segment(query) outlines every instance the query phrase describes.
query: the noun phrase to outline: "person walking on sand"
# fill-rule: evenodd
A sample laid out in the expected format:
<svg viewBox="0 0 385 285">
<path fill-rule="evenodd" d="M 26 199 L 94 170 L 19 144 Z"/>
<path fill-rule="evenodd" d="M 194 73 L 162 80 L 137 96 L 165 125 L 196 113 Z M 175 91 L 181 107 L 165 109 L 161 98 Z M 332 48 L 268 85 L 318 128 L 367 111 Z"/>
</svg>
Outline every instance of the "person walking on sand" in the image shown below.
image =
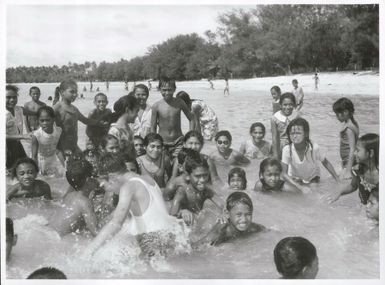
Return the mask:
<svg viewBox="0 0 385 285">
<path fill-rule="evenodd" d="M 319 78 L 318 72 L 316 72 L 313 78 L 314 79 L 315 87 L 316 92 L 318 90 Z"/>
<path fill-rule="evenodd" d="M 214 90 L 214 86 L 212 81 L 210 80 L 212 79 L 208 79 L 208 81 L 210 85 L 210 90 Z"/>
<path fill-rule="evenodd" d="M 230 95 L 229 88 L 229 84 L 227 76 L 224 80 L 225 80 L 224 97 L 225 95 L 226 97 L 226 92 L 228 97 Z"/>
</svg>

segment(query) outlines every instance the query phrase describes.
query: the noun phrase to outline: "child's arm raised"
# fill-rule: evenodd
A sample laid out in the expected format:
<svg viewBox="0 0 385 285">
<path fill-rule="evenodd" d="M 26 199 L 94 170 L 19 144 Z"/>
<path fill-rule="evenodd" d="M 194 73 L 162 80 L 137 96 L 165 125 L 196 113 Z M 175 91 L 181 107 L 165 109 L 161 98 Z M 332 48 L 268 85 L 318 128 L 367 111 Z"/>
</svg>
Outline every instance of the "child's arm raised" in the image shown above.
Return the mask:
<svg viewBox="0 0 385 285">
<path fill-rule="evenodd" d="M 153 133 L 156 133 L 158 120 L 158 105 L 156 102 L 151 108 L 151 113 L 152 111 L 151 118 L 151 130 L 149 130 Z"/>
<path fill-rule="evenodd" d="M 333 166 L 327 159 L 326 157 L 322 162 L 322 163 L 324 166 L 337 182 L 340 182 L 339 178 Z"/>
</svg>

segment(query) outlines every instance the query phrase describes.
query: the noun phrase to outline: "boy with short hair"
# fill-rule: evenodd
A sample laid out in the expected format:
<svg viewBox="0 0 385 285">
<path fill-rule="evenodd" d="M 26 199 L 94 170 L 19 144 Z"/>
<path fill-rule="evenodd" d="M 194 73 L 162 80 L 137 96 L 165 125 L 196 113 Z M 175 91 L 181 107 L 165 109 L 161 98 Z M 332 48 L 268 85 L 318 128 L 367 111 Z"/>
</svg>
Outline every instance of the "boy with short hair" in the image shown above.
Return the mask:
<svg viewBox="0 0 385 285">
<path fill-rule="evenodd" d="M 304 93 L 302 87 L 299 86 L 298 83 L 297 79 L 293 79 L 292 82 L 292 84 L 294 88 L 292 93 L 294 94 L 296 101 L 297 104 L 296 109 L 298 111 L 302 108 L 303 104 L 304 97 Z"/>
<path fill-rule="evenodd" d="M 6 220 L 6 258 L 7 262 L 9 260 L 12 249 L 12 247 L 16 245 L 17 241 L 17 236 L 18 235 L 14 234 L 14 227 L 12 219 L 7 217 Z"/>
<path fill-rule="evenodd" d="M 32 86 L 29 91 L 29 95 L 31 96 L 32 100 L 24 104 L 24 109 L 25 109 L 36 114 L 40 107 L 46 106 L 46 103 L 39 101 L 41 93 L 39 88 L 35 86 Z M 28 133 L 36 130 L 40 127 L 39 126 L 37 115 L 33 115 L 29 114 L 30 115 L 26 115 L 26 129 Z"/>
<path fill-rule="evenodd" d="M 97 232 L 97 221 L 92 202 L 89 197 L 92 191 L 94 191 L 98 183 L 94 183 L 95 180 L 90 179 L 92 166 L 86 161 L 82 159 L 70 161 L 67 166 L 66 178 L 71 187 L 69 189 L 63 198 L 63 207 L 60 207 L 50 219 L 50 227 L 57 231 L 61 237 L 63 236 L 84 227 L 85 226 L 90 231 L 93 236 L 96 236 Z"/>
<path fill-rule="evenodd" d="M 174 98 L 173 95 L 176 89 L 175 81 L 170 79 L 163 79 L 160 84 L 160 89 L 163 99 L 155 103 L 152 107 L 151 128 L 151 132 L 156 133 L 157 127 L 159 127 L 158 132 L 162 137 L 164 141 L 164 147 L 169 153 L 172 158 L 176 158 L 178 153 L 183 146 L 183 134 L 181 128 L 181 110 L 190 122 L 190 130 L 195 129 L 195 123 L 194 116 L 188 108 L 184 101 L 178 98 Z"/>
<path fill-rule="evenodd" d="M 108 105 L 108 100 L 107 96 L 103 93 L 97 93 L 94 98 L 94 105 L 97 107 L 91 111 L 88 116 L 88 119 L 99 121 L 101 120 L 108 121 L 108 118 L 112 113 L 110 109 L 105 107 Z M 102 126 L 94 126 L 88 125 L 86 129 L 86 133 L 90 140 L 97 149 L 100 144 L 100 142 L 103 137 L 108 134 L 109 124 Z"/>
</svg>

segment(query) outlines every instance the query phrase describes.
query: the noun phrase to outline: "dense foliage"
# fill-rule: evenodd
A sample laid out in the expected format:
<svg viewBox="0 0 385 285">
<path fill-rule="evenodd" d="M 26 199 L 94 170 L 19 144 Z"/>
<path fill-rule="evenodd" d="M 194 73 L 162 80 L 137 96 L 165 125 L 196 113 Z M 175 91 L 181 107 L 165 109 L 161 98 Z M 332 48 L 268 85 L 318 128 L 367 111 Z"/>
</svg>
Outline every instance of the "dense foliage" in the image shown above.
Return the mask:
<svg viewBox="0 0 385 285">
<path fill-rule="evenodd" d="M 71 63 L 62 66 L 38 67 L 25 67 L 7 68 L 6 73 L 7 82 L 57 82 L 69 76 L 78 80 L 121 81 L 135 81 L 166 76 L 181 80 L 188 80 L 231 76 L 238 78 L 284 74 L 295 72 L 310 72 L 316 69 L 324 70 L 365 69 L 379 66 L 379 5 L 264 5 L 248 10 L 234 10 L 218 17 L 219 27 L 215 32 L 207 31 L 204 38 L 196 34 L 179 35 L 159 44 L 149 47 L 146 55 L 111 63 L 102 62 L 98 65 L 94 62 L 81 64 Z"/>
</svg>

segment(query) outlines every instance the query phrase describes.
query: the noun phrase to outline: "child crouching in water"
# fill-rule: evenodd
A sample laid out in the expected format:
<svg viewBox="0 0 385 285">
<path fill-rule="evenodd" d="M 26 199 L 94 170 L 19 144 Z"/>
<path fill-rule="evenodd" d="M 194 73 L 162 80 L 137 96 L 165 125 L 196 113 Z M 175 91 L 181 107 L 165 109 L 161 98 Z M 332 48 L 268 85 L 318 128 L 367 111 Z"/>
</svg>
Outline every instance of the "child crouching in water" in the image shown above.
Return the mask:
<svg viewBox="0 0 385 285">
<path fill-rule="evenodd" d="M 230 193 L 226 201 L 226 207 L 225 214 L 227 221 L 224 222 L 221 220 L 217 222 L 207 236 L 197 242 L 196 245 L 203 243 L 208 243 L 211 245 L 218 245 L 225 242 L 239 238 L 249 236 L 250 234 L 262 232 L 267 229 L 263 225 L 257 224 L 252 221 L 253 211 L 253 204 L 249 196 L 244 192 L 237 192 Z"/>
<path fill-rule="evenodd" d="M 314 279 L 318 272 L 318 258 L 316 249 L 314 245 L 308 240 L 302 237 L 288 237 L 281 240 L 276 246 L 274 250 L 274 260 L 277 270 L 282 276 L 283 279 Z"/>
<path fill-rule="evenodd" d="M 320 178 L 320 169 L 318 163 L 320 161 L 338 183 L 339 179 L 333 167 L 316 143 L 312 143 L 309 137 L 310 130 L 308 122 L 302 118 L 297 118 L 289 123 L 287 130 L 287 135 L 289 138 L 289 144 L 284 147 L 282 151 L 282 163 L 284 178 L 285 180 L 302 191 L 302 187 L 297 182 L 304 184 L 307 184 L 313 182 L 319 182 Z"/>
</svg>

